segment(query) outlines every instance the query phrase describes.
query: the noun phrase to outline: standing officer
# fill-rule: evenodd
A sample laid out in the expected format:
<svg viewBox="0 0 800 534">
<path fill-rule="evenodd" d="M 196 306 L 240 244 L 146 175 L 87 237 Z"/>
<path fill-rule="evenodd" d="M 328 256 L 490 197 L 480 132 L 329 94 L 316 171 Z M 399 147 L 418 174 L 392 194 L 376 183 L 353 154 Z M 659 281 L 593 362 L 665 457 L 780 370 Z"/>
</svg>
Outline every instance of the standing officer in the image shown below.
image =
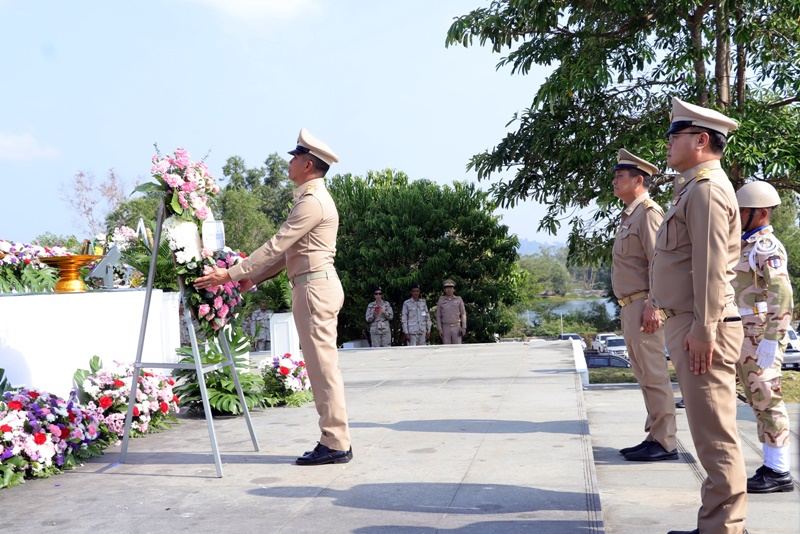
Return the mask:
<svg viewBox="0 0 800 534">
<path fill-rule="evenodd" d="M 424 299 L 420 299 L 420 288 L 418 284 L 414 283 L 410 287 L 411 298 L 407 299 L 402 306 L 401 319 L 402 327 L 408 346 L 425 345 L 430 336 L 430 332 L 432 324 L 426 303 Z"/>
<path fill-rule="evenodd" d="M 382 300 L 383 291 L 381 287 L 377 286 L 374 290 L 374 294 L 375 300 L 369 303 L 366 313 L 366 320 L 370 325 L 370 341 L 372 347 L 387 347 L 391 345 L 391 330 L 389 321 L 393 320 L 393 311 L 390 303 Z"/>
<path fill-rule="evenodd" d="M 625 203 L 626 209 L 622 212 L 620 226 L 613 246 L 612 287 L 622 309 L 620 315 L 622 329 L 633 371 L 642 391 L 647 414 L 644 430 L 648 434 L 641 444 L 620 450 L 627 460 L 635 461 L 677 460 L 675 401 L 664 352 L 665 343 L 660 314 L 653 306 L 649 297 L 650 280 L 649 274 L 657 230 L 663 219 L 663 209 L 649 198 L 649 190 L 652 176 L 658 172 L 658 167 L 620 148 L 613 183 L 614 195 Z"/>
<path fill-rule="evenodd" d="M 297 186 L 293 193 L 295 203 L 286 221 L 272 238 L 250 256 L 228 270 L 217 268 L 211 273 L 196 280 L 194 285 L 199 289 L 223 284 L 231 280 L 241 281 L 243 291 L 265 280 L 276 277 L 285 267 L 292 287 L 293 313 L 318 412 L 321 437 L 317 446 L 295 461 L 300 465 L 316 465 L 349 462 L 352 454 L 342 375 L 338 365 L 338 353 L 336 343 L 338 314 L 344 299 L 342 287 L 334 267 L 335 249 L 339 218 L 335 204 L 326 187 L 324 177 L 330 165 L 340 160 L 328 146 L 302 128 L 295 149 L 288 153 L 294 156 L 289 163 L 289 177 Z"/>
<path fill-rule="evenodd" d="M 782 201 L 774 187 L 763 181 L 747 183 L 736 193 L 742 222 L 742 254 L 735 269 L 736 277 L 733 283 L 740 314 L 743 320 L 744 338 L 737 369 L 748 402 L 753 409 L 757 420 L 758 437 L 762 445 L 764 463 L 747 482 L 747 492 L 752 493 L 793 492 L 793 481 L 790 473 L 789 420 L 781 389 L 781 367 L 786 346 L 786 335 L 792 314 L 793 295 L 788 273 L 786 250 L 774 235 L 770 224 L 772 211 Z"/>
<path fill-rule="evenodd" d="M 437 303 L 436 316 L 436 322 L 444 344 L 461 344 L 462 338 L 466 332 L 466 322 L 467 318 L 463 300 L 459 297 L 454 295 L 455 287 L 455 283 L 450 278 L 444 281 L 444 287 L 445 295 L 440 298 Z"/>
<path fill-rule="evenodd" d="M 257 310 L 252 313 L 250 323 L 251 335 L 254 339 L 255 351 L 264 351 L 268 350 L 270 341 L 270 321 L 272 314 L 267 309 L 267 301 L 261 301 Z"/>
<path fill-rule="evenodd" d="M 696 532 L 720 534 L 740 534 L 744 532 L 747 503 L 745 465 L 736 425 L 735 366 L 743 338 L 740 318 L 733 291 L 734 268 L 739 260 L 741 228 L 735 193 L 720 163 L 728 131 L 734 130 L 739 124 L 722 114 L 673 98 L 672 124 L 667 133 L 667 165 L 681 174 L 674 182 L 673 201 L 658 231 L 651 269 L 651 297 L 653 305 L 664 311 L 666 343 L 683 395 L 688 423 L 699 459 L 707 474 L 701 493 L 702 504 L 698 512 Z"/>
</svg>

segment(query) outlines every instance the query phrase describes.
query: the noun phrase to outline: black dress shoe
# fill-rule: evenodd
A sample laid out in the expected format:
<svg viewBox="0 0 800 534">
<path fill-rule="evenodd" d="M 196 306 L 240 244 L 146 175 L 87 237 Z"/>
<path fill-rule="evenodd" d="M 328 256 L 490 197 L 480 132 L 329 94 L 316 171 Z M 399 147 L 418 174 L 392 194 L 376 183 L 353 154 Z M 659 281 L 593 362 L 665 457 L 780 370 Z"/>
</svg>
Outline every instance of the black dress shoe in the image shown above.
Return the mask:
<svg viewBox="0 0 800 534">
<path fill-rule="evenodd" d="M 648 442 L 646 440 L 642 442 L 641 443 L 631 447 L 624 448 L 620 450 L 619 451 L 620 454 L 625 455 L 629 453 L 635 452 L 640 450 L 647 446 Z"/>
<path fill-rule="evenodd" d="M 624 456 L 626 460 L 633 461 L 652 462 L 666 460 L 674 460 L 678 459 L 677 449 L 670 451 L 666 451 L 657 441 L 650 441 L 643 449 L 629 453 Z"/>
<path fill-rule="evenodd" d="M 314 450 L 307 452 L 301 457 L 297 458 L 295 463 L 298 465 L 319 465 L 345 463 L 349 462 L 353 458 L 352 447 L 347 451 L 344 451 L 331 449 L 324 445 L 318 443 Z"/>
<path fill-rule="evenodd" d="M 793 481 L 790 472 L 778 472 L 764 465 L 756 470 L 755 475 L 747 480 L 747 493 L 763 493 L 792 492 L 794 489 Z"/>
<path fill-rule="evenodd" d="M 685 409 L 685 404 L 683 399 L 681 398 L 680 400 L 675 403 L 675 407 L 678 408 Z"/>
</svg>

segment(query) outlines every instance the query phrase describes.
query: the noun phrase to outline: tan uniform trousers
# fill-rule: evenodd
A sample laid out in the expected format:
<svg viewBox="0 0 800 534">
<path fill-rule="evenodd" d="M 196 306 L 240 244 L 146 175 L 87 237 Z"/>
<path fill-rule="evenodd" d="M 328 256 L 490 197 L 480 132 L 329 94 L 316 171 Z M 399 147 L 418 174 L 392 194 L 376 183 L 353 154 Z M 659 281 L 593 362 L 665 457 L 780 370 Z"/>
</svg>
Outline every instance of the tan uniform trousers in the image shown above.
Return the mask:
<svg viewBox="0 0 800 534">
<path fill-rule="evenodd" d="M 443 323 L 442 328 L 442 336 L 443 344 L 461 344 L 462 340 L 461 332 L 461 328 L 459 325 L 453 326 L 449 326 Z"/>
<path fill-rule="evenodd" d="M 701 489 L 702 505 L 698 512 L 698 528 L 700 533 L 719 534 L 743 534 L 747 509 L 746 474 L 744 459 L 737 432 L 736 419 L 735 366 L 743 339 L 742 322 L 719 322 L 717 326 L 714 352 L 711 369 L 702 375 L 695 376 L 690 369 L 689 352 L 684 349 L 684 340 L 691 327 L 693 319 L 693 313 L 681 313 L 666 320 L 665 331 L 666 343 L 679 382 L 691 435 L 700 461 L 707 474 Z M 727 315 L 737 315 L 736 308 L 732 307 Z"/>
<path fill-rule="evenodd" d="M 648 433 L 645 441 L 657 441 L 667 452 L 676 449 L 676 430 L 675 400 L 664 351 L 664 327 L 652 334 L 641 331 L 642 315 L 646 300 L 640 298 L 623 307 L 620 314 L 624 338 L 627 346 L 632 369 L 642 392 L 647 413 L 644 430 Z"/>
<path fill-rule="evenodd" d="M 320 443 L 332 449 L 347 451 L 350 447 L 350 439 L 343 378 L 338 364 L 337 335 L 338 313 L 345 299 L 339 279 L 318 279 L 298 284 L 293 289 L 293 314 L 303 355 L 306 365 L 318 414 L 321 433 Z"/>
</svg>

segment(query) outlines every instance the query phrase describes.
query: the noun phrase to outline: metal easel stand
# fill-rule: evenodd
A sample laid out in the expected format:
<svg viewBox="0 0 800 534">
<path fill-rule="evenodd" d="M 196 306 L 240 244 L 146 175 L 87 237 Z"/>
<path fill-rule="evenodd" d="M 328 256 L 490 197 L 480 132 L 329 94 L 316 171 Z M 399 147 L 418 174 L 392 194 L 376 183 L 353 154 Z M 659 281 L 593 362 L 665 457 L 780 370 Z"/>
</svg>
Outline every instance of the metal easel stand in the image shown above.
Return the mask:
<svg viewBox="0 0 800 534">
<path fill-rule="evenodd" d="M 236 368 L 224 330 L 220 330 L 217 335 L 220 345 L 226 357 L 224 362 L 211 365 L 203 365 L 198 348 L 198 343 L 189 307 L 185 301 L 185 287 L 183 278 L 179 275 L 180 298 L 184 305 L 184 315 L 187 322 L 194 360 L 193 364 L 153 362 L 143 362 L 142 357 L 148 317 L 165 208 L 163 200 L 159 205 L 155 234 L 151 248 L 151 259 L 147 282 L 145 300 L 135 363 L 134 367 L 128 408 L 125 419 L 123 439 L 119 463 L 125 463 L 126 460 L 139 377 L 143 368 L 181 369 L 195 369 L 197 377 L 218 478 L 224 476 L 216 438 L 205 379 L 205 374 L 219 369 L 230 368 L 231 373 L 255 451 L 260 450 Z"/>
</svg>

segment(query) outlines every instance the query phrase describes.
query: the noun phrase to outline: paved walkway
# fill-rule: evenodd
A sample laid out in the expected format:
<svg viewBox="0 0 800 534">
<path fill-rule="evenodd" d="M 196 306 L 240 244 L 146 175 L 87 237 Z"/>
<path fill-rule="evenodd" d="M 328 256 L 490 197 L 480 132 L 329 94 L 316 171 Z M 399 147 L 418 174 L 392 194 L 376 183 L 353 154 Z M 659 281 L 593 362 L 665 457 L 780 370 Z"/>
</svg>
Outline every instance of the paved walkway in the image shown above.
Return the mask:
<svg viewBox="0 0 800 534">
<path fill-rule="evenodd" d="M 626 386 L 583 389 L 568 342 L 538 342 L 340 351 L 345 378 L 355 458 L 350 464 L 313 467 L 296 467 L 294 458 L 315 444 L 317 414 L 312 406 L 255 411 L 252 416 L 262 450 L 254 453 L 243 418 L 214 419 L 226 476 L 216 478 L 204 419 L 187 419 L 170 431 L 131 441 L 126 465 L 118 465 L 118 448 L 70 473 L 0 492 L 0 524 L 19 533 L 112 531 L 122 533 L 203 532 L 428 534 L 433 533 L 645 533 L 692 527 L 699 500 L 700 468 L 694 458 L 684 416 L 680 415 L 681 460 L 654 465 L 625 462 L 616 449 L 641 441 L 644 410 L 638 389 Z M 748 525 L 750 533 L 800 532 L 800 491 L 788 494 L 752 497 Z M 751 473 L 760 463 L 751 412 L 743 406 L 739 415 Z"/>
</svg>

